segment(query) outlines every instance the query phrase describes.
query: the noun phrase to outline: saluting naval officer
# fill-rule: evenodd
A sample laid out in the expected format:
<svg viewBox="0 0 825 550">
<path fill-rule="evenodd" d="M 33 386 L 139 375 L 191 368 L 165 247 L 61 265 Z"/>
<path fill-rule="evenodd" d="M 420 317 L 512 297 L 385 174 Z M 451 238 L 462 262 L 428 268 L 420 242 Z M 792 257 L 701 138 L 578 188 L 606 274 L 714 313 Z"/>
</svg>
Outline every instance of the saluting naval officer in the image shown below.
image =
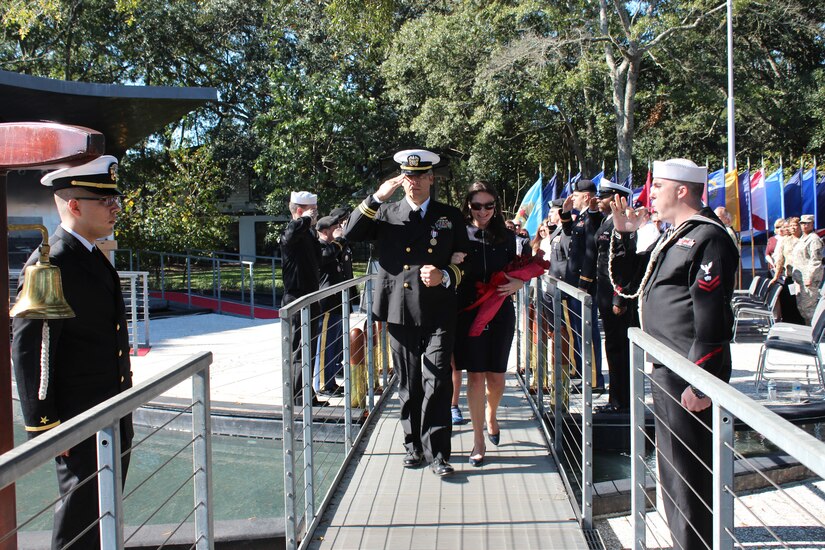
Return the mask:
<svg viewBox="0 0 825 550">
<path fill-rule="evenodd" d="M 601 363 L 601 341 L 598 326 L 598 311 L 596 297 L 596 275 L 597 253 L 596 233 L 604 215 L 599 211 L 596 196 L 597 188 L 593 180 L 581 179 L 573 183 L 573 193 L 565 199 L 560 216 L 564 233 L 570 237 L 564 282 L 587 292 L 592 297 L 591 308 L 591 352 L 592 368 L 591 385 L 595 391 L 604 391 L 604 380 Z M 581 304 L 577 299 L 570 298 L 563 301 L 566 312 L 566 320 L 571 328 L 575 344 L 574 355 L 580 376 L 582 372 L 584 359 L 581 353 L 582 330 Z M 571 211 L 574 207 L 579 212 L 574 221 Z"/>
<path fill-rule="evenodd" d="M 605 216 L 597 231 L 596 238 L 598 251 L 597 262 L 597 304 L 605 335 L 604 345 L 610 379 L 608 404 L 597 410 L 603 413 L 629 413 L 630 398 L 629 377 L 629 342 L 627 334 L 628 327 L 635 325 L 636 310 L 636 302 L 625 298 L 620 295 L 625 282 L 617 277 L 611 278 L 609 272 L 609 253 L 614 225 L 610 206 L 617 194 L 628 199 L 631 189 L 603 177 L 598 188 L 599 209 Z M 614 246 L 614 250 L 618 249 L 620 255 L 623 251 Z"/>
<path fill-rule="evenodd" d="M 629 208 L 625 199 L 619 195 L 611 206 L 615 228 L 614 239 L 620 240 L 628 253 L 613 258 L 613 268 L 636 277 L 638 292 L 626 296 L 639 297 L 641 328 L 720 380 L 728 382 L 731 374 L 730 342 L 732 335 L 733 317 L 730 305 L 739 258 L 736 244 L 715 214 L 701 202 L 708 170 L 684 158 L 653 162 L 652 200 L 662 219 L 673 225 L 659 239 L 651 252 L 635 255 L 635 231 L 641 223 L 641 213 Z M 689 549 L 712 548 L 712 437 L 708 427 L 711 419 L 711 400 L 664 366 L 654 363 L 651 385 L 656 416 L 657 459 L 665 509 L 674 548 Z"/>
<path fill-rule="evenodd" d="M 282 305 L 287 305 L 301 297 L 320 289 L 321 245 L 318 240 L 315 226 L 317 219 L 317 195 L 306 191 L 297 191 L 290 194 L 289 210 L 292 217 L 280 238 L 280 245 L 282 261 L 282 276 L 284 287 Z M 292 339 L 292 361 L 295 402 L 300 405 L 303 401 L 303 381 L 301 355 L 301 316 L 297 313 L 291 317 Z M 318 322 L 321 312 L 320 306 L 317 302 L 310 305 L 310 364 L 314 365 L 318 339 Z M 313 394 L 312 405 L 325 405 Z"/>
<path fill-rule="evenodd" d="M 30 437 L 39 435 L 129 388 L 132 384 L 124 302 L 117 271 L 95 245 L 95 241 L 111 235 L 121 208 L 121 196 L 116 183 L 117 159 L 107 155 L 80 166 L 54 171 L 43 177 L 41 183 L 52 188 L 61 223 L 49 239 L 51 263 L 60 268 L 64 295 L 77 317 L 50 321 L 44 330 L 44 320 L 17 318 L 13 320 L 12 358 L 26 431 Z M 73 548 L 99 548 L 97 464 L 97 444 L 94 435 L 55 458 L 60 498 L 55 510 L 52 548 L 62 548 L 90 527 L 74 544 Z M 121 451 L 130 449 L 133 433 L 131 415 L 120 420 Z M 129 461 L 128 452 L 122 460 L 124 482 Z M 37 261 L 39 253 L 35 251 L 26 264 L 27 268 Z M 41 377 L 41 359 L 47 367 Z M 25 280 L 21 276 L 19 292 Z"/>
<path fill-rule="evenodd" d="M 378 275 L 374 293 L 374 315 L 387 323 L 393 362 L 398 369 L 400 380 L 401 424 L 404 429 L 406 454 L 403 461 L 405 468 L 418 467 L 425 458 L 436 475 L 445 476 L 454 473 L 449 461 L 451 452 L 451 419 L 450 408 L 452 388 L 450 360 L 453 346 L 456 314 L 456 287 L 461 283 L 462 271 L 450 261 L 454 252 L 467 253 L 469 242 L 461 214 L 458 209 L 431 199 L 430 192 L 433 181 L 432 167 L 440 161 L 439 156 L 429 151 L 416 149 L 402 151 L 393 156 L 400 165 L 402 174 L 382 183 L 378 190 L 362 202 L 349 219 L 346 236 L 350 241 L 375 240 L 380 255 Z M 388 202 L 399 186 L 403 186 L 405 197 L 397 202 Z"/>
</svg>

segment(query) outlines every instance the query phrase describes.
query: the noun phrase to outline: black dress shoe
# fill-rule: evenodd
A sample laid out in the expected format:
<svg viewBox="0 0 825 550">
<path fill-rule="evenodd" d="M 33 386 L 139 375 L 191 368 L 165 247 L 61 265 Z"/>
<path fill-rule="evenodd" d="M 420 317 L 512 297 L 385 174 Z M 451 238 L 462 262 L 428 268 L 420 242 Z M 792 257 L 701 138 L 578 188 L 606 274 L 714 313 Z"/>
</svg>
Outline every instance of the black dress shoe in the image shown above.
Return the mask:
<svg viewBox="0 0 825 550">
<path fill-rule="evenodd" d="M 423 459 L 421 451 L 415 450 L 408 450 L 403 460 L 403 464 L 405 468 L 415 468 L 420 466 Z"/>
<path fill-rule="evenodd" d="M 605 393 L 607 389 L 603 386 L 597 386 L 592 388 L 591 393 L 600 395 Z"/>
<path fill-rule="evenodd" d="M 323 396 L 332 397 L 338 397 L 344 395 L 344 388 L 341 386 L 336 386 L 333 388 L 320 390 L 318 393 Z"/>
<path fill-rule="evenodd" d="M 454 473 L 454 468 L 445 460 L 441 458 L 435 458 L 431 464 L 431 468 L 433 473 L 439 477 L 443 477 L 448 476 Z"/>
</svg>

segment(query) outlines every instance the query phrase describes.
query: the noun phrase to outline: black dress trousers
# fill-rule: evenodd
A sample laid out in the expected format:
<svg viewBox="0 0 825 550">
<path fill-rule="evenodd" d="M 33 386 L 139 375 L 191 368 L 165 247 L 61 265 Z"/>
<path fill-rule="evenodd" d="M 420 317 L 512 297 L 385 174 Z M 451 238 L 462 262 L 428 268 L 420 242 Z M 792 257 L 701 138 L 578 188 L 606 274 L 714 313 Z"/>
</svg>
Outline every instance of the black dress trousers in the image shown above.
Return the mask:
<svg viewBox="0 0 825 550">
<path fill-rule="evenodd" d="M 422 451 L 426 460 L 431 463 L 435 458 L 450 459 L 450 441 L 452 426 L 450 407 L 453 388 L 450 361 L 454 340 L 453 331 L 440 327 L 421 327 L 387 323 L 393 362 L 399 374 L 399 398 L 401 405 L 400 421 L 405 434 L 404 443 L 406 449 Z"/>
<path fill-rule="evenodd" d="M 710 429 L 712 417 L 712 407 L 697 413 L 688 412 L 680 403 L 682 394 L 689 384 L 666 367 L 654 365 L 651 386 L 654 403 L 658 469 L 667 521 L 673 540 L 673 548 L 689 550 L 711 548 L 713 527 L 712 502 L 712 435 Z"/>
</svg>

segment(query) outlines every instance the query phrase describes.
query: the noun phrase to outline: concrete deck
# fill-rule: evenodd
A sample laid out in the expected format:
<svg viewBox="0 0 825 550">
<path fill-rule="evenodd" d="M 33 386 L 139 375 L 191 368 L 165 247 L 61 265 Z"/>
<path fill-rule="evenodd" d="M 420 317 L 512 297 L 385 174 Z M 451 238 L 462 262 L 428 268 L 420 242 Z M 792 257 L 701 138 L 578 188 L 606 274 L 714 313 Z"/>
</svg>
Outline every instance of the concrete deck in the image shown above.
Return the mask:
<svg viewBox="0 0 825 550">
<path fill-rule="evenodd" d="M 529 405 L 515 379 L 509 378 L 499 417 L 501 428 L 501 445 L 495 448 L 489 441 L 484 465 L 477 469 L 466 463 L 472 447 L 472 424 L 456 426 L 452 437 L 454 475 L 444 479 L 437 478 L 428 467 L 407 470 L 401 465 L 404 454 L 403 435 L 398 419 L 399 405 L 394 395 L 390 396 L 370 433 L 361 444 L 362 454 L 348 469 L 309 546 L 314 549 L 394 549 L 473 548 L 478 549 L 587 548 L 584 536 L 577 522 L 560 477 Z"/>
</svg>

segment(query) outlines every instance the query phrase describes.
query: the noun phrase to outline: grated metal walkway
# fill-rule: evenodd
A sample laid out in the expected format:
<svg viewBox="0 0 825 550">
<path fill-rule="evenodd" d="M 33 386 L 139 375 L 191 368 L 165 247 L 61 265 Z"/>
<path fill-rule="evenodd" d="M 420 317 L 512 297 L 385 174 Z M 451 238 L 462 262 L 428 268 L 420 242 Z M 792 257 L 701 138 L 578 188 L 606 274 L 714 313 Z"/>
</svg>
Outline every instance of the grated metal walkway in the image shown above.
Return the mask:
<svg viewBox="0 0 825 550">
<path fill-rule="evenodd" d="M 472 446 L 472 424 L 454 426 L 452 460 L 456 473 L 445 480 L 437 478 L 427 467 L 411 470 L 402 468 L 403 434 L 398 418 L 399 407 L 396 395 L 390 396 L 371 431 L 360 444 L 363 453 L 351 463 L 309 545 L 312 549 L 473 549 L 584 549 L 588 547 L 531 408 L 513 374 L 508 374 L 507 385 L 499 414 L 501 445 L 494 448 L 489 442 L 484 467 L 474 469 L 466 461 Z"/>
</svg>

